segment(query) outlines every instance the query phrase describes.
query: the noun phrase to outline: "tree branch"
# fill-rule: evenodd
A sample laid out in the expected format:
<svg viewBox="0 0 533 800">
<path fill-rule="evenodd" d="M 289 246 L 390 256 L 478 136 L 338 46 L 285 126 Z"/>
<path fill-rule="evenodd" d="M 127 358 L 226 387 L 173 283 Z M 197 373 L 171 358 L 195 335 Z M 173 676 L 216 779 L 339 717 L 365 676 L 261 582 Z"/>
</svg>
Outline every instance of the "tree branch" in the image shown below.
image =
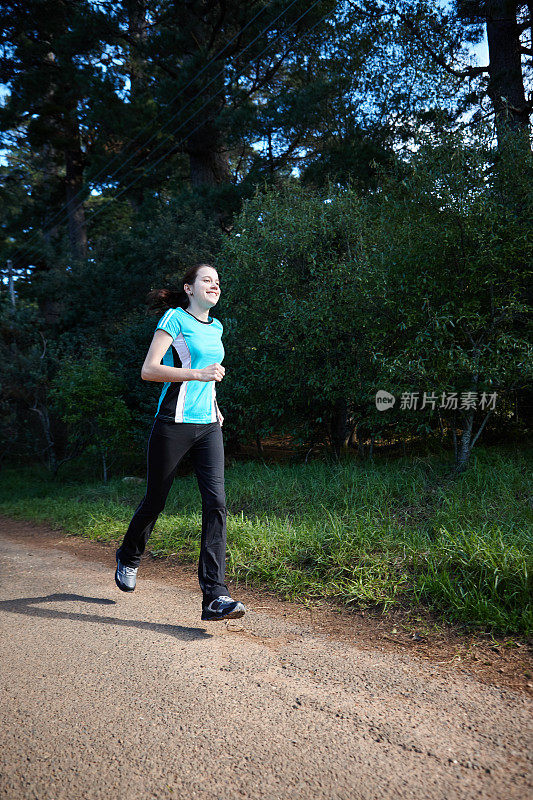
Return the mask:
<svg viewBox="0 0 533 800">
<path fill-rule="evenodd" d="M 208 53 L 214 45 L 215 39 L 216 41 L 216 36 L 220 29 L 225 18 L 227 9 L 225 0 L 221 0 L 221 8 L 219 18 L 213 26 L 211 35 L 209 43 L 207 49 Z"/>
<path fill-rule="evenodd" d="M 400 12 L 396 12 L 399 18 L 424 48 L 428 54 L 432 57 L 436 64 L 443 68 L 447 72 L 452 75 L 459 78 L 474 77 L 484 73 L 488 73 L 489 69 L 489 65 L 476 67 L 469 67 L 463 70 L 458 70 L 453 68 L 445 61 L 444 57 L 438 54 L 426 41 L 414 23 L 410 19 Z"/>
<path fill-rule="evenodd" d="M 171 77 L 176 80 L 180 79 L 180 72 L 172 69 L 158 58 L 152 54 L 150 54 L 150 60 L 154 63 Z M 140 48 L 138 46 L 138 42 L 132 36 L 125 32 L 121 32 L 120 38 L 124 39 L 126 41 L 139 52 Z"/>
<path fill-rule="evenodd" d="M 348 0 L 350 6 L 360 13 L 370 18 L 377 18 L 389 14 L 396 15 L 420 43 L 437 64 L 447 71 L 450 74 L 460 78 L 472 77 L 489 72 L 489 66 L 477 67 L 469 67 L 463 70 L 459 70 L 455 69 L 446 62 L 443 56 L 437 53 L 426 41 L 414 22 L 401 12 L 393 8 L 379 7 L 370 12 L 351 0 Z"/>
<path fill-rule="evenodd" d="M 489 418 L 492 413 L 491 409 L 487 414 L 476 435 L 473 441 L 472 441 L 470 449 L 472 450 L 485 425 Z"/>
</svg>

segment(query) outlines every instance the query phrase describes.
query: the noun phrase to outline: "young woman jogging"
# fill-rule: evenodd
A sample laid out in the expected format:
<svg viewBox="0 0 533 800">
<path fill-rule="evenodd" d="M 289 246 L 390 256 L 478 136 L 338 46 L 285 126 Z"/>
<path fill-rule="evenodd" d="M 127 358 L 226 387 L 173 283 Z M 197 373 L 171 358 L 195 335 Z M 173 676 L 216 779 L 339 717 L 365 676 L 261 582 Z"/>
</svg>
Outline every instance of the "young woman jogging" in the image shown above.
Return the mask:
<svg viewBox="0 0 533 800">
<path fill-rule="evenodd" d="M 226 533 L 226 503 L 224 481 L 224 452 L 222 430 L 223 417 L 216 402 L 216 383 L 223 379 L 226 370 L 221 365 L 225 353 L 221 339 L 223 327 L 219 320 L 209 316 L 209 311 L 218 302 L 221 290 L 217 270 L 208 264 L 197 264 L 182 277 L 183 291 L 162 289 L 150 292 L 147 299 L 150 309 L 164 311 L 158 323 L 141 371 L 142 380 L 164 382 L 148 443 L 147 460 L 147 490 L 132 518 L 122 544 L 116 552 L 115 580 L 118 587 L 127 592 L 135 589 L 138 566 L 158 516 L 162 512 L 178 466 L 185 454 L 190 451 L 202 499 L 202 527 L 198 577 L 203 596 L 201 620 L 217 620 L 242 617 L 246 610 L 242 603 L 231 598 L 225 579 Z"/>
</svg>

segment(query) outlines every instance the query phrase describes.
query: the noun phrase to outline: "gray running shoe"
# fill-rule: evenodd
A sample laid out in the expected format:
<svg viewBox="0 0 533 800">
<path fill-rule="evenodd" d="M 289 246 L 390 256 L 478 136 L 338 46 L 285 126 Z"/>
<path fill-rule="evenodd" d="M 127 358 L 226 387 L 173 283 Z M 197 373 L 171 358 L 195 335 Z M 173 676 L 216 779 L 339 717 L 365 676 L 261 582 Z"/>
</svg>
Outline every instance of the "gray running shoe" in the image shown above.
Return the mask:
<svg viewBox="0 0 533 800">
<path fill-rule="evenodd" d="M 115 573 L 115 581 L 119 589 L 126 592 L 134 591 L 136 584 L 136 578 L 138 569 L 124 565 L 117 557 L 117 567 Z"/>
<path fill-rule="evenodd" d="M 207 605 L 202 604 L 202 609 L 201 620 L 216 620 L 240 618 L 245 614 L 246 609 L 242 602 L 236 601 L 229 596 L 220 596 Z"/>
</svg>

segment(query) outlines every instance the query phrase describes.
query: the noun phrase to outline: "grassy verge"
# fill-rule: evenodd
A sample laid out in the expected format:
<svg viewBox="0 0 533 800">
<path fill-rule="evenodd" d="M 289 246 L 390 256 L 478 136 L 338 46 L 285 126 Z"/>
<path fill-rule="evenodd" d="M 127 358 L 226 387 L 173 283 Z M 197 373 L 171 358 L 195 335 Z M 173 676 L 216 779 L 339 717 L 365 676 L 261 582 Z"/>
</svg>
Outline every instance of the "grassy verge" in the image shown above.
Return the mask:
<svg viewBox="0 0 533 800">
<path fill-rule="evenodd" d="M 448 467 L 434 458 L 367 463 L 353 462 L 288 465 L 241 462 L 226 470 L 228 542 L 227 578 L 235 583 L 269 587 L 292 599 L 332 598 L 360 606 L 382 605 L 385 611 L 396 603 L 421 603 L 451 620 L 505 634 L 530 635 L 533 628 L 533 605 L 531 601 L 533 551 L 531 489 L 532 458 L 526 453 L 479 449 L 468 472 L 454 482 L 445 478 Z M 0 493 L 0 514 L 59 525 L 67 533 L 107 542 L 121 541 L 132 514 L 143 495 L 146 484 L 132 485 L 117 478 L 105 486 L 82 478 L 52 482 L 44 469 L 3 469 Z M 150 540 L 147 550 L 157 556 L 178 555 L 184 562 L 198 561 L 201 502 L 194 474 L 177 478 Z"/>
</svg>

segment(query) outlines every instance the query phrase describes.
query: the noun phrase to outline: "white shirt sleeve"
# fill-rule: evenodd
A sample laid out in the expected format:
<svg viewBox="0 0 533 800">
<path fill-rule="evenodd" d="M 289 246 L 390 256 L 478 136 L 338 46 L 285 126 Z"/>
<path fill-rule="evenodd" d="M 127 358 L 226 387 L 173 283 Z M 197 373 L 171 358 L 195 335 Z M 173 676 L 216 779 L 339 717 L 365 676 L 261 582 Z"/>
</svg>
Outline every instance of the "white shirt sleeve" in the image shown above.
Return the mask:
<svg viewBox="0 0 533 800">
<path fill-rule="evenodd" d="M 181 329 L 177 313 L 175 308 L 170 308 L 160 319 L 155 329 L 161 329 L 167 332 L 175 339 L 181 333 Z"/>
</svg>

